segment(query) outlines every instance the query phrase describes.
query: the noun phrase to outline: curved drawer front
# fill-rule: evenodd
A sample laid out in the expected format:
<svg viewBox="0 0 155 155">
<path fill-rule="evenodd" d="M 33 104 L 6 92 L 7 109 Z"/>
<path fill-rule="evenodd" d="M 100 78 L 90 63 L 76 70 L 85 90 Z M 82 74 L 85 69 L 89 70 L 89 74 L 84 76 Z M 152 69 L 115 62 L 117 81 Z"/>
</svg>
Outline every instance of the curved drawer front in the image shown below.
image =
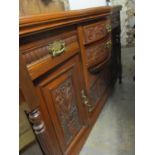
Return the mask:
<svg viewBox="0 0 155 155">
<path fill-rule="evenodd" d="M 30 48 L 29 50 L 23 51 L 22 50 L 24 60 L 25 60 L 28 70 L 32 79 L 34 79 L 36 78 L 47 71 L 64 61 L 75 54 L 75 53 L 79 52 L 79 47 L 77 35 L 76 31 L 70 31 L 72 32 L 67 32 L 63 34 L 58 34 L 58 35 L 53 37 L 53 36 L 42 40 L 35 44 L 35 46 Z"/>
<path fill-rule="evenodd" d="M 103 38 L 104 37 L 111 32 L 111 24 L 110 20 L 105 20 L 107 21 L 98 22 L 94 24 L 95 23 L 87 25 L 83 27 L 84 31 L 84 44 L 88 44 Z"/>
<path fill-rule="evenodd" d="M 86 50 L 87 56 L 87 64 L 88 68 L 96 65 L 100 63 L 106 61 L 104 60 L 108 59 L 109 55 L 111 52 L 111 41 L 112 40 L 108 39 L 104 41 L 96 44 L 92 46 L 87 48 Z"/>
</svg>

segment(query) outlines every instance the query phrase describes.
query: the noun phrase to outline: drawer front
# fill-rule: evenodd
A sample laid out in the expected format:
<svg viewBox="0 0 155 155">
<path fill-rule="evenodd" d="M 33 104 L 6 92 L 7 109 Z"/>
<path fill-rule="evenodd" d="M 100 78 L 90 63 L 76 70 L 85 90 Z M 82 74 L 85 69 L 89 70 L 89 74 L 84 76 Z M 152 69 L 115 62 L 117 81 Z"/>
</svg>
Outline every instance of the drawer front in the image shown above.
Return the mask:
<svg viewBox="0 0 155 155">
<path fill-rule="evenodd" d="M 96 43 L 97 44 L 91 46 L 86 49 L 87 63 L 88 68 L 92 67 L 104 62 L 105 61 L 110 57 L 111 53 L 111 51 L 112 43 L 110 38 L 109 38 L 104 41 L 100 41 L 102 42 Z"/>
<path fill-rule="evenodd" d="M 26 47 L 26 50 L 21 49 L 22 54 L 27 66 L 29 72 L 32 79 L 34 79 L 62 62 L 68 58 L 72 56 L 76 53 L 79 52 L 79 47 L 77 35 L 76 31 L 71 31 L 61 34 L 61 33 L 56 35 L 56 36 L 49 37 L 44 39 L 44 38 L 40 41 L 36 42 L 32 44 L 32 43 Z"/>
<path fill-rule="evenodd" d="M 110 20 L 105 20 L 107 21 L 103 21 L 87 25 L 83 27 L 84 33 L 84 44 L 88 44 L 101 39 L 111 32 L 111 24 Z"/>
</svg>

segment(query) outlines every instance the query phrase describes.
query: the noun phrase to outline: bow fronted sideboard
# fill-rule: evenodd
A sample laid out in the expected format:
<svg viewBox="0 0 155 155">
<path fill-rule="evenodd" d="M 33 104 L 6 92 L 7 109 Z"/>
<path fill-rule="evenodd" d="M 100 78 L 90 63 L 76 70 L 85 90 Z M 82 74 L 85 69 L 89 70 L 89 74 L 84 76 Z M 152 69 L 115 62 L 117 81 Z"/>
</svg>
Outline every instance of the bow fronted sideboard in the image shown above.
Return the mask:
<svg viewBox="0 0 155 155">
<path fill-rule="evenodd" d="M 120 29 L 120 14 L 121 6 L 116 6 L 112 7 L 108 6 L 72 11 L 68 11 L 52 14 L 47 14 L 32 16 L 20 17 L 20 26 L 19 24 L 20 34 L 19 38 L 20 44 L 20 94 L 22 94 L 26 112 L 34 132 L 42 150 L 45 155 L 78 155 L 92 128 L 96 120 L 105 104 L 108 97 L 117 79 L 121 82 L 121 58 Z"/>
</svg>

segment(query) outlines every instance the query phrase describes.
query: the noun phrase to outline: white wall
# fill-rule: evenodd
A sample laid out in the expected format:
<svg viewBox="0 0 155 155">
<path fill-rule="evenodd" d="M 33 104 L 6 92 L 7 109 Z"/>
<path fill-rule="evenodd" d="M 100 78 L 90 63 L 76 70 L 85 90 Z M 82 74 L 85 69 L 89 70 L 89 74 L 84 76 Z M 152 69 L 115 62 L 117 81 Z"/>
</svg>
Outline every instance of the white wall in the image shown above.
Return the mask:
<svg viewBox="0 0 155 155">
<path fill-rule="evenodd" d="M 69 0 L 70 8 L 72 10 L 81 9 L 93 7 L 101 6 L 105 6 L 106 4 L 106 0 Z"/>
<path fill-rule="evenodd" d="M 127 46 L 128 44 L 127 40 L 128 36 L 127 33 L 129 30 L 130 25 L 132 26 L 135 22 L 134 16 L 133 18 L 132 18 L 128 16 L 127 12 L 130 10 L 132 10 L 134 13 L 135 5 L 135 0 L 111 0 L 112 5 L 122 5 L 121 16 L 121 42 L 122 46 Z M 133 41 L 134 43 L 134 38 Z"/>
</svg>

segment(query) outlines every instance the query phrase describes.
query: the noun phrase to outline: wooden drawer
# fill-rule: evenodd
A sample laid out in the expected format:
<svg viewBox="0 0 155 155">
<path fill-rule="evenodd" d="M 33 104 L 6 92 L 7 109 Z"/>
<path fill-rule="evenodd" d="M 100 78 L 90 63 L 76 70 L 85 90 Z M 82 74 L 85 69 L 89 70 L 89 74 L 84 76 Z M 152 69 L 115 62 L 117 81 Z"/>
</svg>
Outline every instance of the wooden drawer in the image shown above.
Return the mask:
<svg viewBox="0 0 155 155">
<path fill-rule="evenodd" d="M 77 37 L 77 32 L 74 30 L 66 32 L 62 33 L 57 33 L 57 35 L 51 36 L 46 37 L 41 40 L 37 41 L 34 42 L 36 43 L 32 43 L 28 44 L 20 49 L 22 53 L 23 58 L 25 61 L 30 75 L 32 79 L 34 79 L 43 74 L 52 68 L 61 63 L 78 52 L 79 52 L 79 45 Z"/>
<path fill-rule="evenodd" d="M 111 32 L 111 22 L 108 18 L 108 20 L 102 21 L 95 23 L 87 25 L 83 27 L 84 35 L 84 44 L 88 44 L 101 39 Z"/>
<path fill-rule="evenodd" d="M 111 38 L 109 37 L 103 41 L 98 42 L 92 45 L 87 48 L 86 49 L 87 65 L 90 72 L 97 71 L 102 68 L 105 63 L 110 59 L 111 55 L 111 49 L 112 45 Z"/>
</svg>

